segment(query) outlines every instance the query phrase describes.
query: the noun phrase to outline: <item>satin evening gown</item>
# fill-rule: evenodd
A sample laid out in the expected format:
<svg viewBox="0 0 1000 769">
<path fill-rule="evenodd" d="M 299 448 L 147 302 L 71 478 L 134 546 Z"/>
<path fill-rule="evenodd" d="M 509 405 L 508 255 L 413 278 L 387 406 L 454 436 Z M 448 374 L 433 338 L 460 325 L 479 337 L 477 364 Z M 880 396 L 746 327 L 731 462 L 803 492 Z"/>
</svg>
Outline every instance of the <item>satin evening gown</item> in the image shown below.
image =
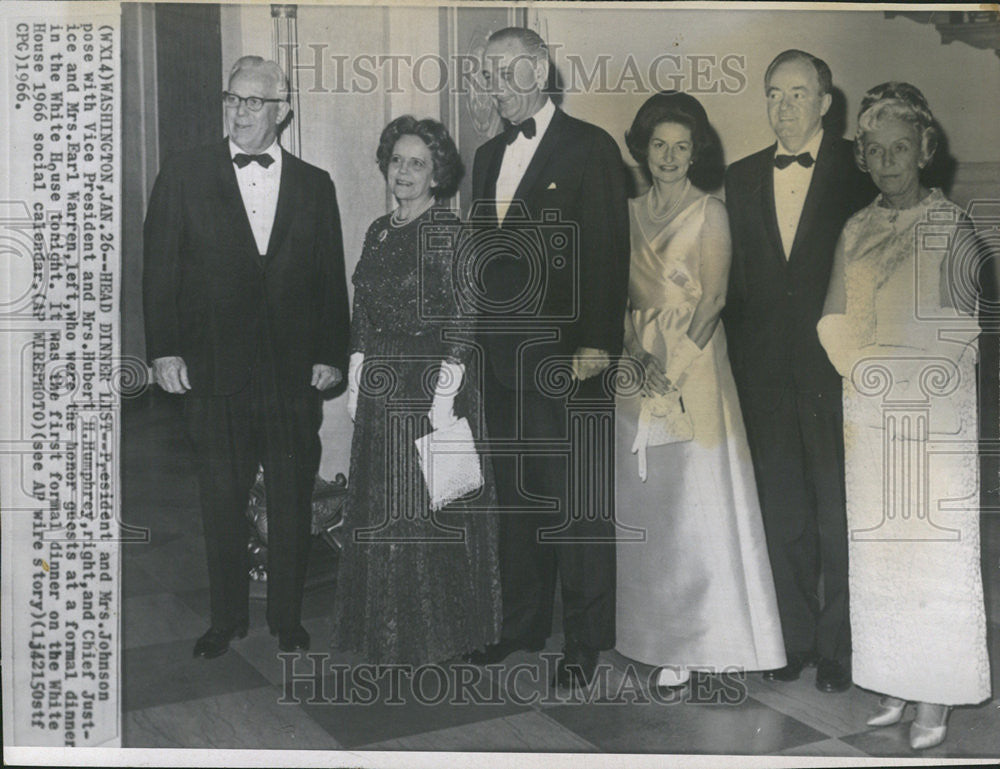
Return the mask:
<svg viewBox="0 0 1000 769">
<path fill-rule="evenodd" d="M 683 403 L 693 422 L 693 440 L 646 448 L 647 480 L 643 483 L 638 474 L 639 455 L 631 452 L 637 432 L 642 395 L 620 394 L 617 400 L 616 506 L 619 523 L 645 532 L 645 542 L 618 542 L 617 651 L 646 664 L 724 671 L 774 669 L 785 665 L 784 646 L 751 460 L 735 384 L 727 355 L 725 330 L 720 322 L 709 342 L 678 380 Z M 663 226 L 649 212 L 646 195 L 630 202 L 632 248 L 628 311 L 638 345 L 666 365 L 688 327 L 703 290 L 699 279 L 702 237 L 708 207 L 724 205 L 711 195 L 694 201 Z"/>
</svg>

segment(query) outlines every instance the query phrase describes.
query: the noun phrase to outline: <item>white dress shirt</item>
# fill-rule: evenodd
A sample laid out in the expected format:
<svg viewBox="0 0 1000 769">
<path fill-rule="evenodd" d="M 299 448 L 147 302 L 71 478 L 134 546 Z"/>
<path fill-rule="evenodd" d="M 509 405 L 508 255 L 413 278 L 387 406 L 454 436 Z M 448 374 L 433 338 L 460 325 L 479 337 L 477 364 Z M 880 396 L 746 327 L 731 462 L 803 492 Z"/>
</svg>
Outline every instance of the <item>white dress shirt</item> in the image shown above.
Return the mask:
<svg viewBox="0 0 1000 769">
<path fill-rule="evenodd" d="M 813 174 L 823 133 L 821 128 L 798 152 L 793 153 L 786 149 L 779 140 L 775 154 L 786 154 L 797 155 L 808 152 L 813 158 L 814 164 L 807 169 L 796 161 L 783 169 L 773 168 L 775 205 L 780 235 L 786 260 L 789 258 L 805 200 Z"/>
<path fill-rule="evenodd" d="M 555 112 L 555 105 L 547 97 L 544 104 L 533 116 L 536 128 L 535 136 L 530 139 L 526 138 L 523 133 L 519 133 L 513 142 L 505 148 L 503 157 L 496 184 L 496 203 L 499 223 L 503 222 L 512 200 L 532 158 L 539 145 L 544 134 L 548 127 Z"/>
<path fill-rule="evenodd" d="M 269 154 L 275 161 L 266 169 L 257 162 L 252 162 L 241 168 L 233 164 L 241 195 L 259 253 L 266 254 L 275 217 L 280 185 L 282 162 L 282 151 L 276 140 L 260 154 Z M 231 157 L 244 152 L 230 139 L 229 144 Z"/>
</svg>

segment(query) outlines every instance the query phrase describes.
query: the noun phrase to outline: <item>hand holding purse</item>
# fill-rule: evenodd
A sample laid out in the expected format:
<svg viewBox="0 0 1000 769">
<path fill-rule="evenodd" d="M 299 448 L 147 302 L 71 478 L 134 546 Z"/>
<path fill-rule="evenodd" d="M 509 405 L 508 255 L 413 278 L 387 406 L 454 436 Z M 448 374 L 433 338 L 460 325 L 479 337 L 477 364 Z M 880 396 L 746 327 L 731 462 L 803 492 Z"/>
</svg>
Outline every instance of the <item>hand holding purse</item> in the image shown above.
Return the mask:
<svg viewBox="0 0 1000 769">
<path fill-rule="evenodd" d="M 453 501 L 482 487 L 484 481 L 479 457 L 468 420 L 460 418 L 433 431 L 415 441 L 423 476 L 429 493 L 431 511 L 437 511 Z"/>
<path fill-rule="evenodd" d="M 658 446 L 693 440 L 693 423 L 684 406 L 679 388 L 674 388 L 664 393 L 642 397 L 641 402 L 637 433 L 631 449 L 631 453 L 638 454 L 638 473 L 641 481 L 645 482 L 648 474 L 646 451 L 647 446 Z"/>
</svg>

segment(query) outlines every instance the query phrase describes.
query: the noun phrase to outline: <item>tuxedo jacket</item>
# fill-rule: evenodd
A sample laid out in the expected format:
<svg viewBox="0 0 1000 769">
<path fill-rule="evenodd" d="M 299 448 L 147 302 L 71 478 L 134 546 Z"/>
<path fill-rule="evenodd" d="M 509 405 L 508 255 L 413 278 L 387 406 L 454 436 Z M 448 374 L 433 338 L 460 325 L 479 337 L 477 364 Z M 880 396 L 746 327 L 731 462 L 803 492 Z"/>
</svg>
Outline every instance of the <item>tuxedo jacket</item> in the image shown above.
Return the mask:
<svg viewBox="0 0 1000 769">
<path fill-rule="evenodd" d="M 841 380 L 819 342 L 816 329 L 825 301 L 836 244 L 846 219 L 873 199 L 876 191 L 869 178 L 856 167 L 851 141 L 824 134 L 790 253 L 786 259 L 777 221 L 773 180 L 775 145 L 735 162 L 726 173 L 725 191 L 732 238 L 732 260 L 729 289 L 724 317 L 733 369 L 745 406 L 771 411 L 788 388 L 815 398 L 819 408 L 825 402 L 833 409 L 841 409 Z"/>
<path fill-rule="evenodd" d="M 608 351 L 613 356 L 621 352 L 629 265 L 629 232 L 625 168 L 617 144 L 604 130 L 556 110 L 515 192 L 515 202 L 499 227 L 494 203 L 496 181 L 507 144 L 502 133 L 477 148 L 473 168 L 473 202 L 469 220 L 480 248 L 474 249 L 482 282 L 483 300 L 477 310 L 481 339 L 496 377 L 508 387 L 537 389 L 538 366 L 544 359 L 559 355 L 565 362 L 579 346 Z"/>
<path fill-rule="evenodd" d="M 345 370 L 349 336 L 349 319 L 341 229 L 334 185 L 327 173 L 282 150 L 282 168 L 275 218 L 266 255 L 259 254 L 242 199 L 227 140 L 181 154 L 164 165 L 154 185 L 144 226 L 144 308 L 148 358 L 179 356 L 186 361 L 192 392 L 204 395 L 229 395 L 241 390 L 249 383 L 255 362 L 268 367 L 284 388 L 309 387 L 313 364 L 327 364 Z"/>
</svg>

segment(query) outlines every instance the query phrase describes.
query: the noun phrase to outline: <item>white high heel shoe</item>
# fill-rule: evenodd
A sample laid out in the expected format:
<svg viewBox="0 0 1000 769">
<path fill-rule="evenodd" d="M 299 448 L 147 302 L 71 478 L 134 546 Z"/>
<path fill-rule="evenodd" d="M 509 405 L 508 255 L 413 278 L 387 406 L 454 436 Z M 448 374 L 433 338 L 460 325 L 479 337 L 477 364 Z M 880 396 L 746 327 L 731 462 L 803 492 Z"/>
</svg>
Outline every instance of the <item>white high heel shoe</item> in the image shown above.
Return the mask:
<svg viewBox="0 0 1000 769">
<path fill-rule="evenodd" d="M 668 689 L 683 687 L 689 683 L 690 679 L 690 671 L 686 668 L 674 666 L 665 666 L 660 669 L 656 683 L 656 686 Z"/>
<path fill-rule="evenodd" d="M 917 706 L 917 716 L 911 724 L 909 734 L 910 747 L 915 750 L 925 750 L 941 744 L 945 739 L 947 732 L 947 718 L 950 710 L 948 706 L 920 702 Z"/>
<path fill-rule="evenodd" d="M 882 696 L 879 701 L 879 708 L 866 722 L 867 726 L 876 727 L 888 726 L 898 723 L 901 719 L 907 703 L 906 701 L 895 697 L 887 696 Z"/>
</svg>

